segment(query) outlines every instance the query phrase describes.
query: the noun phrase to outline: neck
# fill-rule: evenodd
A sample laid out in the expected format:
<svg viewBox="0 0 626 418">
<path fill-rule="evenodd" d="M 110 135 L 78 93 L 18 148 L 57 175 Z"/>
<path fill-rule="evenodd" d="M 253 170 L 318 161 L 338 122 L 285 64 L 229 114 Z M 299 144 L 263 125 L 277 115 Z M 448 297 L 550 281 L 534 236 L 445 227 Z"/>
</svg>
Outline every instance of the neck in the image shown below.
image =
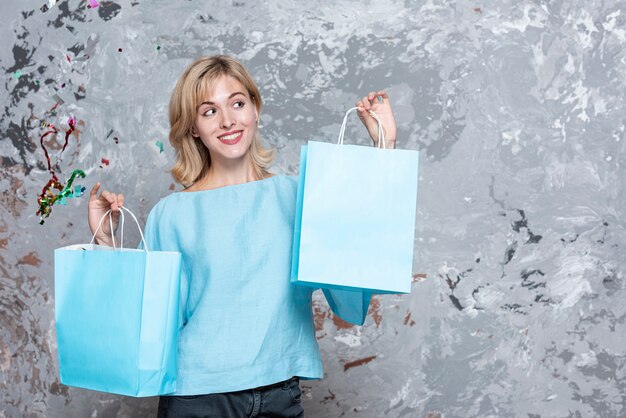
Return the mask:
<svg viewBox="0 0 626 418">
<path fill-rule="evenodd" d="M 227 186 L 245 183 L 257 180 L 259 180 L 256 176 L 250 157 L 244 160 L 236 161 L 228 161 L 212 160 L 210 167 L 206 175 L 194 185 L 194 188 L 203 189 L 210 189 Z"/>
</svg>

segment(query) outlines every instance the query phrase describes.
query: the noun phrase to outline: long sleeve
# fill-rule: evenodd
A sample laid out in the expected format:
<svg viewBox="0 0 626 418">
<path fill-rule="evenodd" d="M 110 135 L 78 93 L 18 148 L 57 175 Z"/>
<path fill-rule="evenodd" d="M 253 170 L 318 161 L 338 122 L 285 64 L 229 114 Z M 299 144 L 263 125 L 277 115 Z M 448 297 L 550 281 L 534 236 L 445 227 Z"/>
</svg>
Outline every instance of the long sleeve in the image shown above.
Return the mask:
<svg viewBox="0 0 626 418">
<path fill-rule="evenodd" d="M 328 303 L 334 314 L 346 321 L 356 325 L 362 325 L 366 317 L 372 293 L 366 291 L 330 289 L 322 289 Z"/>
</svg>

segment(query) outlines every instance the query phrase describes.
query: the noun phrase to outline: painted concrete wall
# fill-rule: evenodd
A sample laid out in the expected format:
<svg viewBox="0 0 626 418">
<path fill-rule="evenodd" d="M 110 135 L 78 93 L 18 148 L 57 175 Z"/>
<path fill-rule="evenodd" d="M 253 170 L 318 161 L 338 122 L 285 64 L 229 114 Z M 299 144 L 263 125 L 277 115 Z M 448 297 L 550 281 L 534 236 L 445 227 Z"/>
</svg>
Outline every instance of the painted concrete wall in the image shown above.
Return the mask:
<svg viewBox="0 0 626 418">
<path fill-rule="evenodd" d="M 36 198 L 49 178 L 39 141 L 44 120 L 66 130 L 70 115 L 78 122 L 58 165 L 62 182 L 74 168 L 86 170 L 87 178 L 76 182 L 89 188 L 97 181 L 127 195 L 127 205 L 137 210 L 143 221 L 154 202 L 175 188 L 167 172 L 174 152 L 167 142 L 167 102 L 175 80 L 185 66 L 200 55 L 227 53 L 239 57 L 256 77 L 266 104 L 261 120 L 263 141 L 279 149 L 274 172 L 297 174 L 300 146 L 310 139 L 334 140 L 344 111 L 371 89 L 387 88 L 395 104 L 399 126 L 398 147 L 421 150 L 421 159 L 413 291 L 410 295 L 375 297 L 365 327 L 351 327 L 333 318 L 322 298 L 316 298 L 316 325 L 326 371 L 324 380 L 303 384 L 305 409 L 310 417 L 407 417 L 440 416 L 617 417 L 626 415 L 625 170 L 626 3 L 622 1 L 354 1 L 273 1 L 126 0 L 102 1 L 99 8 L 87 8 L 88 1 L 61 1 L 42 12 L 46 0 L 2 1 L 0 5 L 0 63 L 2 74 L 0 129 L 2 165 L 0 181 L 0 417 L 154 417 L 157 400 L 124 398 L 59 385 L 53 315 L 53 248 L 87 240 L 86 196 L 69 199 L 66 206 L 56 206 L 43 226 L 38 223 Z M 347 135 L 355 142 L 366 144 L 365 132 L 354 120 Z M 63 135 L 46 140 L 54 163 L 63 143 Z M 56 95 L 64 101 L 52 113 Z M 166 144 L 161 154 L 156 141 Z"/>
</svg>

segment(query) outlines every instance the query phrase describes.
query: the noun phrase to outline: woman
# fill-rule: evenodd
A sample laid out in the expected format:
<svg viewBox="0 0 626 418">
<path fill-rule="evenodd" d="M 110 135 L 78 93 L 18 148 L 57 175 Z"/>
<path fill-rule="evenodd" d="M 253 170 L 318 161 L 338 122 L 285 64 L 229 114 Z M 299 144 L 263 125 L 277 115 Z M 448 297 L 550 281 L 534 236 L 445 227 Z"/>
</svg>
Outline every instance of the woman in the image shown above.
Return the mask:
<svg viewBox="0 0 626 418">
<path fill-rule="evenodd" d="M 274 153 L 261 145 L 258 133 L 258 122 L 262 103 L 259 91 L 246 69 L 237 61 L 226 55 L 196 59 L 181 75 L 170 100 L 170 141 L 176 152 L 176 161 L 171 173 L 186 189 L 161 199 L 149 213 L 144 235 L 151 250 L 181 251 L 183 261 L 177 386 L 176 394 L 159 398 L 159 417 L 227 417 L 260 416 L 293 417 L 302 416 L 299 379 L 320 379 L 323 374 L 319 350 L 315 336 L 311 305 L 312 288 L 290 285 L 290 270 L 297 178 L 268 172 Z M 379 127 L 368 111 L 375 111 L 385 128 L 388 148 L 395 147 L 396 125 L 387 94 L 382 91 L 370 93 L 357 102 L 358 113 L 376 146 Z M 91 189 L 88 218 L 92 233 L 107 209 L 116 212 L 115 226 L 124 195 L 103 191 L 98 197 L 99 183 Z M 329 300 L 358 299 L 358 313 L 336 308 L 336 315 L 361 324 L 370 299 L 357 292 L 324 291 Z M 98 243 L 111 246 L 110 230 L 104 230 L 96 236 Z M 345 307 L 350 303 L 335 303 Z"/>
</svg>

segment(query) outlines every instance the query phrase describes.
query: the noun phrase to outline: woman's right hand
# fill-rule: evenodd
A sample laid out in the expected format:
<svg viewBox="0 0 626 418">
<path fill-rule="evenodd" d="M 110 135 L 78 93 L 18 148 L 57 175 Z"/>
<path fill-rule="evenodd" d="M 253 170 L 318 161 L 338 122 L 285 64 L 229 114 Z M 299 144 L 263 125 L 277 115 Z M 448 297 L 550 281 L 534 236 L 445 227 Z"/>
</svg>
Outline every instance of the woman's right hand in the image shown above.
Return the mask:
<svg viewBox="0 0 626 418">
<path fill-rule="evenodd" d="M 94 235 L 99 222 L 109 209 L 112 209 L 113 226 L 114 230 L 110 231 L 110 226 L 108 221 L 104 220 L 95 238 L 97 243 L 103 245 L 113 246 L 112 237 L 116 231 L 119 220 L 120 212 L 119 208 L 123 206 L 124 202 L 124 195 L 112 193 L 108 191 L 103 191 L 98 198 L 97 194 L 101 185 L 98 181 L 91 190 L 88 206 L 88 222 L 93 236 Z"/>
</svg>

